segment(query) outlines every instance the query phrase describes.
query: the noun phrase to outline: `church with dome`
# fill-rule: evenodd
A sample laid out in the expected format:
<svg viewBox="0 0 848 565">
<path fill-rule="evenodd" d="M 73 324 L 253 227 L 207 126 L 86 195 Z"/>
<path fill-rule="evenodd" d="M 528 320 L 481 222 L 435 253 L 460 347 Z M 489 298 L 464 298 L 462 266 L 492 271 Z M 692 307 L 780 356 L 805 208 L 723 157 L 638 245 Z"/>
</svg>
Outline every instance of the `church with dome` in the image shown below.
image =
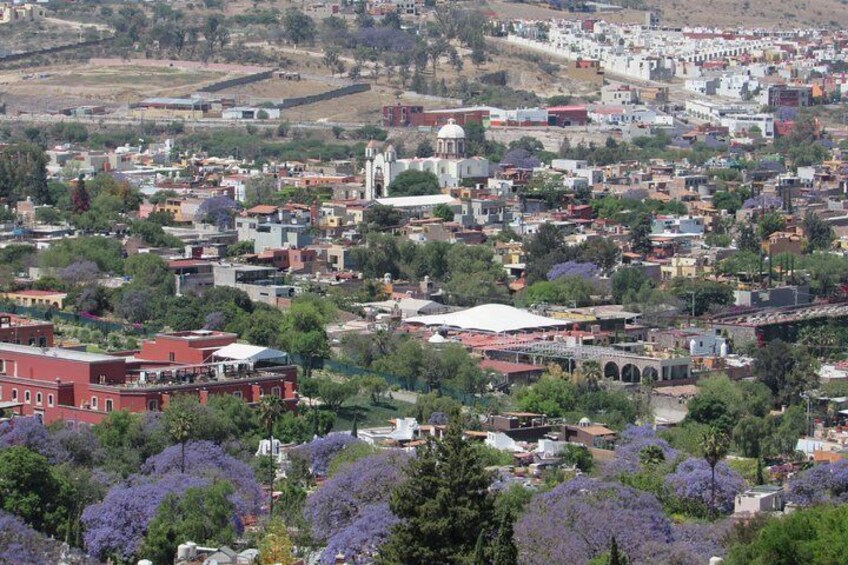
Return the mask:
<svg viewBox="0 0 848 565">
<path fill-rule="evenodd" d="M 438 178 L 441 187 L 456 187 L 467 180 L 484 182 L 490 175 L 490 165 L 487 159 L 479 157 L 467 157 L 465 130 L 452 119 L 438 131 L 435 149 L 433 157 L 420 158 L 398 159 L 396 152 L 391 144 L 386 145 L 381 152 L 378 142 L 370 141 L 366 148 L 365 177 L 365 195 L 367 200 L 390 197 L 389 185 L 401 173 L 408 170 L 430 171 Z"/>
</svg>

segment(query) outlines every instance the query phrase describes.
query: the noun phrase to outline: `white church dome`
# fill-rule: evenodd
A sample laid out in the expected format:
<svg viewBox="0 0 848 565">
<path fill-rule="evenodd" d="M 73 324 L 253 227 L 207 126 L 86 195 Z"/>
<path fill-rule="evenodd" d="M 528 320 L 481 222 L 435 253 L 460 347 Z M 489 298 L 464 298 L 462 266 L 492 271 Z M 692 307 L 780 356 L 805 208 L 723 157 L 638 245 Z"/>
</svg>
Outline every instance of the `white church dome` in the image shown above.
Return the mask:
<svg viewBox="0 0 848 565">
<path fill-rule="evenodd" d="M 437 136 L 440 139 L 465 139 L 465 131 L 461 126 L 457 125 L 455 119 L 449 119 L 447 124 L 440 129 Z"/>
</svg>

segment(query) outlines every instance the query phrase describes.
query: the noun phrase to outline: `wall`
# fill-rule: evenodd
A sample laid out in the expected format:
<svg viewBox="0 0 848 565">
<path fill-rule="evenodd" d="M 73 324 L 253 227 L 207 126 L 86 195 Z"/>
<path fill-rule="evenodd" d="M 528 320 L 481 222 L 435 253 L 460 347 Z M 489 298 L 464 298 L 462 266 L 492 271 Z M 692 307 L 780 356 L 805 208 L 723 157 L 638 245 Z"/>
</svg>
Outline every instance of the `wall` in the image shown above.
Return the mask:
<svg viewBox="0 0 848 565">
<path fill-rule="evenodd" d="M 353 84 L 319 94 L 296 98 L 290 98 L 285 100 L 281 103 L 276 105 L 276 108 L 283 109 L 330 100 L 341 97 L 353 94 L 370 91 L 371 87 L 370 84 Z"/>
</svg>

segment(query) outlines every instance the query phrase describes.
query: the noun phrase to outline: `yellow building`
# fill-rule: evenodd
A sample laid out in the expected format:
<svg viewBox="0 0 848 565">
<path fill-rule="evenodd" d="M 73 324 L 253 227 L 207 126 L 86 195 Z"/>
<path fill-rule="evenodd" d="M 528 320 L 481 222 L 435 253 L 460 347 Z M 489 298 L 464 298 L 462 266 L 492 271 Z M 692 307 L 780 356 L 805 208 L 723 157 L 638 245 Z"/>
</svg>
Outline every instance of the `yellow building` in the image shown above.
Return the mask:
<svg viewBox="0 0 848 565">
<path fill-rule="evenodd" d="M 0 297 L 13 302 L 21 306 L 28 307 L 63 309 L 64 301 L 67 297 L 66 293 L 53 291 L 37 290 L 20 290 L 22 291 L 0 293 Z"/>
<path fill-rule="evenodd" d="M 712 267 L 705 265 L 701 259 L 690 257 L 680 257 L 676 256 L 671 258 L 668 264 L 661 266 L 661 272 L 662 280 L 671 280 L 675 278 L 698 278 L 709 274 L 713 271 Z"/>
</svg>

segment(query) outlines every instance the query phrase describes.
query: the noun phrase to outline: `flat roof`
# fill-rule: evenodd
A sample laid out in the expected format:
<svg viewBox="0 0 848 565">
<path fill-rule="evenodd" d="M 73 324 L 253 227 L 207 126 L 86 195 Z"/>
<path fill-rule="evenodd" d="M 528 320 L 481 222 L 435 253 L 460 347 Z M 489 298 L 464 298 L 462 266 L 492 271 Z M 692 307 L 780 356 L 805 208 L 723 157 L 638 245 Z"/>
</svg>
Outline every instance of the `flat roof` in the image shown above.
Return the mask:
<svg viewBox="0 0 848 565">
<path fill-rule="evenodd" d="M 123 358 L 114 356 L 75 350 L 66 349 L 57 347 L 36 347 L 7 343 L 0 343 L 0 351 L 4 351 L 32 355 L 42 357 L 51 357 L 66 360 L 92 363 L 112 361 L 124 361 Z"/>
<path fill-rule="evenodd" d="M 567 321 L 541 316 L 511 306 L 500 304 L 487 304 L 452 313 L 408 318 L 405 323 L 429 326 L 444 326 L 469 331 L 476 331 L 493 333 L 512 332 L 524 330 L 564 327 L 571 323 Z"/>
<path fill-rule="evenodd" d="M 441 194 L 434 195 L 410 196 L 400 197 L 376 198 L 376 202 L 382 205 L 396 207 L 405 207 L 434 206 L 440 204 L 446 204 L 457 203 L 456 199 L 449 195 Z"/>
</svg>

